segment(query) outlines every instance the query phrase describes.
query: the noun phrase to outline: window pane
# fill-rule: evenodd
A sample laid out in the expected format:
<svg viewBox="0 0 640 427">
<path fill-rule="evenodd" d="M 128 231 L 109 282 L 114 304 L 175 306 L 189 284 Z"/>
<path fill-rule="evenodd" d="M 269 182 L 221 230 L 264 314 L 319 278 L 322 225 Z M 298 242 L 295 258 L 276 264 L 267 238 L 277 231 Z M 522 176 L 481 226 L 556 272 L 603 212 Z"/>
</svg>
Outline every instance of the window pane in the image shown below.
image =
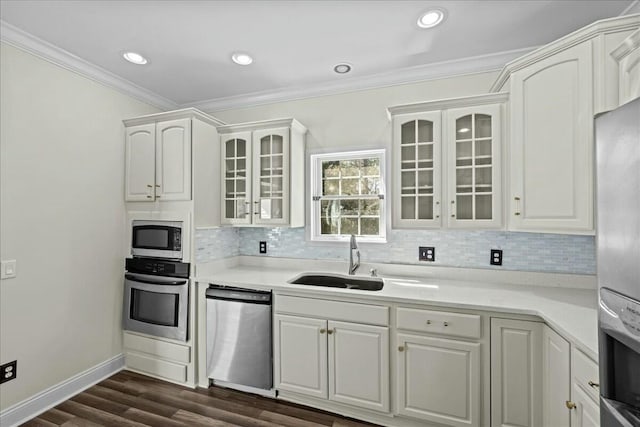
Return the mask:
<svg viewBox="0 0 640 427">
<path fill-rule="evenodd" d="M 260 154 L 263 155 L 269 155 L 271 152 L 271 140 L 270 136 L 265 136 L 261 139 L 260 150 Z"/>
<path fill-rule="evenodd" d="M 340 215 L 340 208 L 338 200 L 321 200 L 321 234 L 338 234 L 339 221 Z"/>
<path fill-rule="evenodd" d="M 272 135 L 272 148 L 271 152 L 274 154 L 282 154 L 283 152 L 283 140 L 282 136 L 278 135 Z"/>
<path fill-rule="evenodd" d="M 402 161 L 416 160 L 415 159 L 415 146 L 403 146 L 405 147 L 401 147 L 401 155 Z"/>
<path fill-rule="evenodd" d="M 422 146 L 418 146 L 418 158 L 422 160 L 432 160 L 433 158 L 433 145 L 420 145 Z"/>
<path fill-rule="evenodd" d="M 358 195 L 359 193 L 359 179 L 343 179 L 341 183 L 342 188 L 341 189 L 341 195 Z"/>
<path fill-rule="evenodd" d="M 424 197 L 418 197 L 418 219 L 433 219 L 433 200 L 431 196 Z"/>
<path fill-rule="evenodd" d="M 379 194 L 380 192 L 379 179 L 375 178 L 365 178 L 363 179 L 362 180 L 362 194 Z"/>
<path fill-rule="evenodd" d="M 358 229 L 358 222 L 357 218 L 341 218 L 341 225 L 340 234 L 347 234 L 345 235 L 355 234 L 355 235 L 359 234 Z"/>
<path fill-rule="evenodd" d="M 282 217 L 282 199 L 272 199 L 271 202 L 271 218 L 277 219 L 281 219 Z"/>
<path fill-rule="evenodd" d="M 359 200 L 341 200 L 340 205 L 341 210 L 340 211 L 340 215 L 353 216 L 358 216 L 360 207 L 359 206 Z"/>
<path fill-rule="evenodd" d="M 326 179 L 324 180 L 323 181 L 323 195 L 338 195 L 339 193 L 339 180 L 335 179 Z"/>
<path fill-rule="evenodd" d="M 339 171 L 340 173 L 339 166 L 340 162 L 338 161 L 323 161 L 322 164 L 322 170 L 323 176 L 324 178 L 331 177 L 339 177 Z"/>
<path fill-rule="evenodd" d="M 401 219 L 415 219 L 415 205 L 416 199 L 412 196 L 410 197 L 401 197 Z"/>
<path fill-rule="evenodd" d="M 463 117 L 456 120 L 456 140 L 469 139 L 472 137 L 472 131 L 471 133 L 472 125 L 472 115 L 468 115 Z"/>
<path fill-rule="evenodd" d="M 364 199 L 366 200 L 362 200 L 362 209 L 361 214 L 364 215 L 379 215 L 380 213 L 380 200 L 370 200 Z"/>
<path fill-rule="evenodd" d="M 472 196 L 456 196 L 457 202 L 456 210 L 457 212 L 457 219 L 462 220 L 468 219 L 472 219 Z"/>
<path fill-rule="evenodd" d="M 379 176 L 380 174 L 380 170 L 379 159 L 377 158 L 369 158 L 363 160 L 363 174 L 369 176 Z"/>
<path fill-rule="evenodd" d="M 237 142 L 237 157 L 246 157 L 246 141 L 242 139 L 238 139 Z"/>
<path fill-rule="evenodd" d="M 476 219 L 492 219 L 492 205 L 491 201 L 492 197 L 491 195 L 476 195 Z"/>
<path fill-rule="evenodd" d="M 342 178 L 349 177 L 358 177 L 359 175 L 360 163 L 362 162 L 359 160 L 344 160 L 340 162 L 340 166 L 341 174 Z"/>
<path fill-rule="evenodd" d="M 475 138 L 480 138 L 491 137 L 491 116 L 483 114 L 475 114 Z"/>
<path fill-rule="evenodd" d="M 379 218 L 361 218 L 361 235 L 379 235 Z"/>
<path fill-rule="evenodd" d="M 235 140 L 227 140 L 225 146 L 226 146 L 225 151 L 225 157 L 228 158 L 233 158 L 235 155 Z"/>
</svg>

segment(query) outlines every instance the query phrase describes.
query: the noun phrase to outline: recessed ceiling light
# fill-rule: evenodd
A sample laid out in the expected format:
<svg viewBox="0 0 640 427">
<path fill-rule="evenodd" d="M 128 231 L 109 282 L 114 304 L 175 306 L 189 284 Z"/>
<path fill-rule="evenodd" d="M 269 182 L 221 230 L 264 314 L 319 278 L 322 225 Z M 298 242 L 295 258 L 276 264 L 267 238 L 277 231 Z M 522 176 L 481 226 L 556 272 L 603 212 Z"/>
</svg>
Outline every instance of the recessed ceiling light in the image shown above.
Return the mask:
<svg viewBox="0 0 640 427">
<path fill-rule="evenodd" d="M 232 55 L 232 59 L 236 64 L 243 65 L 248 65 L 252 63 L 253 62 L 253 58 L 249 55 L 247 53 L 237 52 L 233 54 Z"/>
<path fill-rule="evenodd" d="M 134 52 L 125 52 L 123 55 L 124 59 L 125 59 L 130 62 L 137 65 L 144 65 L 148 63 L 148 61 L 146 58 L 139 54 Z"/>
<path fill-rule="evenodd" d="M 345 63 L 340 63 L 336 65 L 335 65 L 333 69 L 335 73 L 341 74 L 345 74 L 350 72 L 352 68 L 351 64 Z"/>
<path fill-rule="evenodd" d="M 444 10 L 440 9 L 433 9 L 428 11 L 421 15 L 417 22 L 418 26 L 422 28 L 431 28 L 436 26 L 444 21 L 445 15 Z"/>
</svg>

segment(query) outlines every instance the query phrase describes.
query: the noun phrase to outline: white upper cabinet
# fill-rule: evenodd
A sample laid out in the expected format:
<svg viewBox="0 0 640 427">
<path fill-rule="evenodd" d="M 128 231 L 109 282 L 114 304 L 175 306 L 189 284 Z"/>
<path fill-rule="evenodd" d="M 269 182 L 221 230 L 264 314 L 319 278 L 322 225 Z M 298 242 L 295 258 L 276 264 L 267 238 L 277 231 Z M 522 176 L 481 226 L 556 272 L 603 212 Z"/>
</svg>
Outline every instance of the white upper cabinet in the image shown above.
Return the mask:
<svg viewBox="0 0 640 427">
<path fill-rule="evenodd" d="M 447 218 L 449 227 L 470 227 L 477 228 L 484 227 L 499 228 L 502 222 L 501 149 L 501 105 L 491 105 L 453 109 L 446 111 L 447 123 L 446 133 L 447 137 L 448 202 L 447 200 L 448 212 Z"/>
<path fill-rule="evenodd" d="M 199 202 L 195 202 L 199 211 L 207 211 L 206 216 L 219 226 L 219 213 L 211 213 L 212 196 L 219 200 L 219 186 L 217 168 L 219 152 L 216 128 L 222 122 L 193 108 L 173 111 L 124 120 L 125 130 L 126 161 L 125 166 L 125 198 L 126 202 L 185 201 L 195 200 L 194 193 L 198 193 Z M 212 179 L 214 169 L 216 171 L 214 183 Z M 210 224 L 209 219 L 200 225 Z M 216 189 L 211 189 L 213 183 Z M 195 181 L 200 181 L 196 186 Z"/>
<path fill-rule="evenodd" d="M 514 73 L 511 77 L 511 95 L 512 129 L 510 149 L 510 181 L 509 228 L 513 230 L 557 232 L 575 232 L 592 233 L 594 228 L 593 117 L 593 83 L 591 42 L 585 42 L 542 60 Z"/>
<path fill-rule="evenodd" d="M 126 132 L 126 192 L 125 201 L 186 200 L 191 200 L 191 120 L 187 118 L 127 127 Z"/>
<path fill-rule="evenodd" d="M 502 174 L 501 137 L 503 132 L 501 118 L 504 106 L 509 96 L 505 94 L 492 94 L 390 107 L 388 110 L 393 122 L 393 228 L 437 228 L 443 225 L 453 228 L 500 228 L 502 224 Z M 447 217 L 447 222 L 442 221 L 443 214 Z"/>
<path fill-rule="evenodd" d="M 441 223 L 440 217 L 441 171 L 441 115 L 440 110 L 395 116 L 393 122 L 393 221 L 394 227 L 439 227 Z"/>
<path fill-rule="evenodd" d="M 507 210 L 508 230 L 573 234 L 595 234 L 594 156 L 594 114 L 614 108 L 632 95 L 635 69 L 633 61 L 617 64 L 615 54 L 621 62 L 632 51 L 627 47 L 614 49 L 640 26 L 640 18 L 637 14 L 595 22 L 517 59 L 506 65 L 491 88 L 493 92 L 510 90 L 510 137 L 508 143 L 509 158 L 507 162 L 509 170 Z"/>
<path fill-rule="evenodd" d="M 304 226 L 304 161 L 306 128 L 293 119 L 287 119 L 219 127 L 222 155 L 222 224 L 238 225 Z"/>
<path fill-rule="evenodd" d="M 155 182 L 156 192 L 156 198 L 163 200 L 191 200 L 191 120 L 186 118 L 156 123 L 156 178 Z"/>
<path fill-rule="evenodd" d="M 127 127 L 125 130 L 126 148 L 125 185 L 125 197 L 127 201 L 147 201 L 153 199 L 155 180 L 155 123 Z"/>
</svg>

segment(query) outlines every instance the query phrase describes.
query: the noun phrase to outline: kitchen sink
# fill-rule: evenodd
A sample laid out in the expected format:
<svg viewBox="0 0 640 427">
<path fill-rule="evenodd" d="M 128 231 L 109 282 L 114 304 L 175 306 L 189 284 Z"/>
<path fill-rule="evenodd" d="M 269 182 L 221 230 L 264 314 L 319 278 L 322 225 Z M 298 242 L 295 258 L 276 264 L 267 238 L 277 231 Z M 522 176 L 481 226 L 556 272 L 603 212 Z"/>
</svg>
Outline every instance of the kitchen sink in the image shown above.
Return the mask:
<svg viewBox="0 0 640 427">
<path fill-rule="evenodd" d="M 337 288 L 372 291 L 378 291 L 382 289 L 384 285 L 382 278 L 363 278 L 345 275 L 335 274 L 311 273 L 304 273 L 289 281 L 289 283 L 293 284 L 315 286 Z"/>
</svg>

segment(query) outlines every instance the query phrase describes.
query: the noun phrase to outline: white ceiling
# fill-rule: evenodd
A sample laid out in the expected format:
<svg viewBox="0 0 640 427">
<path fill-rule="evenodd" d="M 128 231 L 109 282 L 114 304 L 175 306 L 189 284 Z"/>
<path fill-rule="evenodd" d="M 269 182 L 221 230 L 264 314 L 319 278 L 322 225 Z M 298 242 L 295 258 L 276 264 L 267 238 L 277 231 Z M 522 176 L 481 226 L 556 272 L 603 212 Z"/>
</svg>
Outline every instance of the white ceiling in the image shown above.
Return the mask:
<svg viewBox="0 0 640 427">
<path fill-rule="evenodd" d="M 617 16 L 638 5 L 636 0 L 494 1 L 484 0 L 449 1 L 117 1 L 1 0 L 0 18 L 12 28 L 26 32 L 114 74 L 178 105 L 198 105 L 217 100 L 251 98 L 326 86 L 343 86 L 377 76 L 389 76 L 412 70 L 411 79 L 420 80 L 420 70 L 437 63 L 479 56 L 495 59 L 490 64 L 494 68 L 532 48 L 546 43 L 599 19 Z M 421 29 L 415 24 L 419 14 L 433 7 L 445 8 L 447 12 L 446 22 L 434 29 Z M 151 61 L 147 66 L 137 66 L 124 61 L 120 54 L 127 49 L 141 53 Z M 243 67 L 230 62 L 231 53 L 238 50 L 249 52 L 255 58 L 252 65 Z M 336 75 L 331 68 L 342 60 L 353 64 L 353 72 L 347 75 Z"/>
</svg>

